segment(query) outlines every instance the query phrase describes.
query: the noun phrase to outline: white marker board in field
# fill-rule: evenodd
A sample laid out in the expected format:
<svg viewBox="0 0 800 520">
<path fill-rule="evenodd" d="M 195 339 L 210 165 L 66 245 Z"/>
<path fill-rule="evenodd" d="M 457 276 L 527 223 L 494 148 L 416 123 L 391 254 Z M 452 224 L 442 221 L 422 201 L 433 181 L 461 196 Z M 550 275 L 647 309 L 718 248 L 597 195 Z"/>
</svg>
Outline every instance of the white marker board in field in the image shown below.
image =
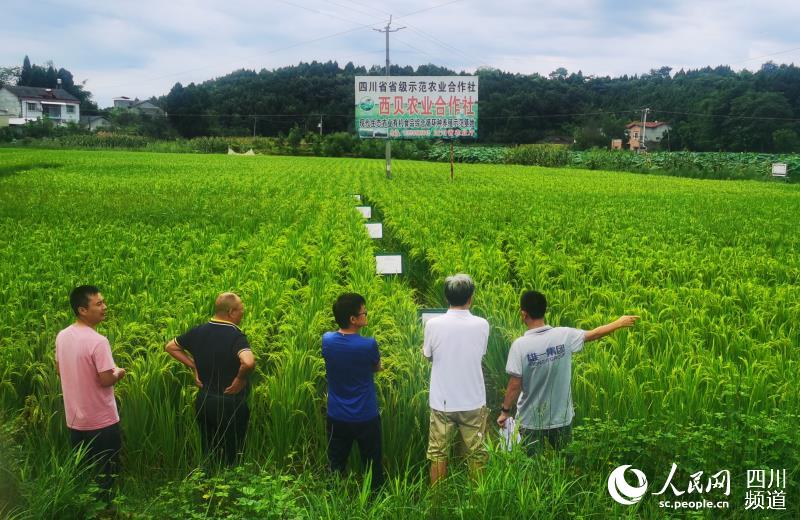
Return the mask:
<svg viewBox="0 0 800 520">
<path fill-rule="evenodd" d="M 403 271 L 402 266 L 402 255 L 396 254 L 388 254 L 384 255 L 376 255 L 376 274 L 402 274 Z"/>
<path fill-rule="evenodd" d="M 366 228 L 370 237 L 374 239 L 381 239 L 383 234 L 382 227 L 382 223 L 365 223 Z"/>
<path fill-rule="evenodd" d="M 787 163 L 772 163 L 772 176 L 777 177 L 787 177 Z"/>
<path fill-rule="evenodd" d="M 421 322 L 423 326 L 432 318 L 443 315 L 447 312 L 447 309 L 441 308 L 425 308 L 418 311 Z"/>
<path fill-rule="evenodd" d="M 363 217 L 368 219 L 371 218 L 372 214 L 371 210 L 371 206 L 357 206 L 356 209 L 361 213 Z"/>
<path fill-rule="evenodd" d="M 353 194 L 355 201 L 360 202 L 362 201 L 362 196 L 359 194 Z"/>
</svg>

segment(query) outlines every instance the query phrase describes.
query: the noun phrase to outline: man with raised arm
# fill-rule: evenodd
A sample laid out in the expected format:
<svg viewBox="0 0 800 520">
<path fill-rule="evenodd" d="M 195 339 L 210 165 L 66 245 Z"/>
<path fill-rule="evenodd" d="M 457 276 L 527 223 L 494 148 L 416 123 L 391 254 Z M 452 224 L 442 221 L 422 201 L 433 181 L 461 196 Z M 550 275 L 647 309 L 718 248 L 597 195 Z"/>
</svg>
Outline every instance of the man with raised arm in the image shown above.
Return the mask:
<svg viewBox="0 0 800 520">
<path fill-rule="evenodd" d="M 457 274 L 446 278 L 443 291 L 450 307 L 445 314 L 428 320 L 425 324 L 423 354 L 431 363 L 429 439 L 427 457 L 431 464 L 430 472 L 431 484 L 446 476 L 449 455 L 456 433 L 460 434 L 465 449 L 470 471 L 473 475 L 485 464 L 488 454 L 484 441 L 488 411 L 486 407 L 486 394 L 482 368 L 482 360 L 487 351 L 490 326 L 486 320 L 471 313 L 475 284 L 467 274 Z"/>
<path fill-rule="evenodd" d="M 83 285 L 71 290 L 70 305 L 77 319 L 73 324 L 59 332 L 56 338 L 56 369 L 61 381 L 66 419 L 72 446 L 76 448 L 82 445 L 86 447 L 89 458 L 98 464 L 101 477 L 100 486 L 107 494 L 112 486 L 119 467 L 119 454 L 121 447 L 120 421 L 114 394 L 113 386 L 125 376 L 125 370 L 116 366 L 113 358 L 109 341 L 95 329 L 105 319 L 107 306 L 97 286 Z"/>
<path fill-rule="evenodd" d="M 571 355 L 582 350 L 584 343 L 596 340 L 608 335 L 621 328 L 632 327 L 639 317 L 627 315 L 607 324 L 589 331 L 565 327 L 552 327 L 545 324 L 544 318 L 547 307 L 546 296 L 536 291 L 527 291 L 521 296 L 520 315 L 528 329 L 523 336 L 514 341 L 509 352 L 506 369 L 510 378 L 497 424 L 504 427 L 513 405 L 517 406 L 516 422 L 529 454 L 533 455 L 541 451 L 546 441 L 553 449 L 558 450 L 565 446 L 571 438 L 571 428 L 574 412 L 571 390 Z"/>
<path fill-rule="evenodd" d="M 192 370 L 196 385 L 200 388 L 196 401 L 196 411 L 204 455 L 210 462 L 233 465 L 242 452 L 250 415 L 247 402 L 248 386 L 248 376 L 255 367 L 255 360 L 246 336 L 238 326 L 244 316 L 244 306 L 239 296 L 231 292 L 225 292 L 216 297 L 214 316 L 206 323 L 198 326 L 167 343 L 165 349 L 171 356 Z"/>
</svg>

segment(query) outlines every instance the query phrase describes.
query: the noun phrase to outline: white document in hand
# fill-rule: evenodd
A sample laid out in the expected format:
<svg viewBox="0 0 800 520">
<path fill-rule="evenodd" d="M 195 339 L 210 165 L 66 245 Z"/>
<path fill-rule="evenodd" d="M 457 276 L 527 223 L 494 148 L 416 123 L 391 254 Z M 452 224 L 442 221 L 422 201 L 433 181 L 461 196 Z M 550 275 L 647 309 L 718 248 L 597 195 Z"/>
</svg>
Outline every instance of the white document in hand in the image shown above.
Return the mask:
<svg viewBox="0 0 800 520">
<path fill-rule="evenodd" d="M 508 417 L 503 427 L 500 428 L 501 443 L 507 451 L 511 451 L 514 445 L 519 443 L 521 441 L 521 437 L 516 429 L 515 420 L 513 417 Z"/>
</svg>

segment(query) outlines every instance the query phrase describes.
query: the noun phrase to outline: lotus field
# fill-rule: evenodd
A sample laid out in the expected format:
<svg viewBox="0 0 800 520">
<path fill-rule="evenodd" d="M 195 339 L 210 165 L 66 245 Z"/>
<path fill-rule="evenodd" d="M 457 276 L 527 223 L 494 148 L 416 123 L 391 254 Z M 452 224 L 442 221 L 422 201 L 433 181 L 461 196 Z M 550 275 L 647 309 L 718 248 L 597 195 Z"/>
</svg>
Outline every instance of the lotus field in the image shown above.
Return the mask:
<svg viewBox="0 0 800 520">
<path fill-rule="evenodd" d="M 687 514 L 658 507 L 669 494 L 654 497 L 676 463 L 675 487 L 685 492 L 693 474 L 730 470 L 730 497 L 715 490 L 685 496 L 731 501 L 726 511 L 694 511 L 704 517 L 759 517 L 745 508 L 749 470 L 786 469 L 785 509 L 768 511 L 772 518 L 800 517 L 800 386 L 800 236 L 796 231 L 800 194 L 795 184 L 742 181 L 709 181 L 611 172 L 496 165 L 458 165 L 452 182 L 448 165 L 395 160 L 393 180 L 385 180 L 382 160 L 229 156 L 1 149 L 0 158 L 0 513 L 20 518 L 78 518 L 110 514 L 94 502 L 89 478 L 70 454 L 59 380 L 54 369 L 54 336 L 72 321 L 68 292 L 80 283 L 98 284 L 110 308 L 98 331 L 109 338 L 116 362 L 129 373 L 116 387 L 124 440 L 115 511 L 123 518 L 466 518 L 663 517 Z M 507 380 L 505 364 L 510 343 L 525 331 L 518 310 L 520 292 L 534 288 L 548 295 L 548 323 L 590 329 L 628 313 L 642 316 L 636 326 L 588 345 L 573 360 L 573 397 L 576 408 L 573 441 L 566 452 L 533 459 L 492 446 L 489 465 L 472 481 L 462 465 L 454 462 L 452 475 L 432 491 L 427 485 L 428 363 L 421 355 L 420 308 L 444 306 L 443 279 L 457 272 L 470 273 L 477 283 L 473 312 L 487 318 L 493 328 L 484 367 L 491 421 L 497 416 Z M 320 334 L 334 328 L 331 303 L 344 290 L 365 295 L 371 323 L 364 333 L 378 338 L 385 370 L 377 375 L 388 483 L 380 494 L 371 498 L 360 476 L 343 481 L 329 479 L 325 470 L 325 368 L 320 352 Z M 251 419 L 243 465 L 224 474 L 203 475 L 191 374 L 163 351 L 164 343 L 211 316 L 214 296 L 229 289 L 241 295 L 247 312 L 242 324 L 258 360 L 250 399 Z M 625 463 L 644 471 L 651 484 L 648 494 L 635 506 L 618 505 L 607 493 L 608 473 Z M 386 278 L 375 274 L 375 253 L 392 251 L 404 255 L 405 274 Z M 360 194 L 384 228 L 384 239 L 370 240 L 352 194 Z"/>
</svg>

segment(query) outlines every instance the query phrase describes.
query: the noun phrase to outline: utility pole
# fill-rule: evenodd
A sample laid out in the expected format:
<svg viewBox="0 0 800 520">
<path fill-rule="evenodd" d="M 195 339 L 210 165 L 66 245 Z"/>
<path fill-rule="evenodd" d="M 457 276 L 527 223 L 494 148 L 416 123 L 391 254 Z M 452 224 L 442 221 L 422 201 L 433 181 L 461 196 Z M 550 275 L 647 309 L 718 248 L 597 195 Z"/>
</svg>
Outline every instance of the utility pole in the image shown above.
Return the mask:
<svg viewBox="0 0 800 520">
<path fill-rule="evenodd" d="M 319 135 L 321 139 L 322 137 L 323 127 L 323 123 L 322 114 L 320 114 L 320 119 L 318 125 L 319 131 Z"/>
<path fill-rule="evenodd" d="M 384 29 L 372 29 L 378 32 L 384 32 L 386 35 L 386 59 L 385 76 L 389 77 L 390 75 L 389 38 L 389 32 L 396 32 L 406 27 L 401 27 L 391 30 L 392 16 L 391 14 L 388 22 Z M 386 178 L 391 180 L 391 142 L 389 138 L 389 130 L 387 127 L 387 134 L 385 147 L 386 163 Z"/>
<path fill-rule="evenodd" d="M 639 150 L 642 151 L 642 150 L 646 151 L 646 143 L 645 139 L 646 135 L 646 129 L 647 115 L 651 108 L 643 108 L 642 126 L 641 139 Z"/>
<path fill-rule="evenodd" d="M 256 136 L 256 129 L 257 119 L 254 115 L 253 120 L 254 118 L 253 133 L 253 138 L 257 137 Z"/>
</svg>

